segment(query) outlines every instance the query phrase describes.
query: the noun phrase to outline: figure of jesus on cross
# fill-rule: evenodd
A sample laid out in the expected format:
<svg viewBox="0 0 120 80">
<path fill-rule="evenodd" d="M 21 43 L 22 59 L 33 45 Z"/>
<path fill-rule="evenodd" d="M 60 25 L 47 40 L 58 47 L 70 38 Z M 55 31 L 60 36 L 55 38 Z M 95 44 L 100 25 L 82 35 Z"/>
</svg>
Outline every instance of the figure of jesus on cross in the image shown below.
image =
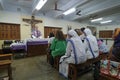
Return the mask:
<svg viewBox="0 0 120 80">
<path fill-rule="evenodd" d="M 38 26 L 36 26 L 36 24 L 41 23 L 43 22 L 40 20 L 35 20 L 35 17 L 33 16 L 31 16 L 31 19 L 24 19 L 23 17 L 23 21 L 27 23 L 31 24 L 31 37 L 33 38 L 37 38 L 41 36 L 41 32 L 38 30 Z"/>
</svg>

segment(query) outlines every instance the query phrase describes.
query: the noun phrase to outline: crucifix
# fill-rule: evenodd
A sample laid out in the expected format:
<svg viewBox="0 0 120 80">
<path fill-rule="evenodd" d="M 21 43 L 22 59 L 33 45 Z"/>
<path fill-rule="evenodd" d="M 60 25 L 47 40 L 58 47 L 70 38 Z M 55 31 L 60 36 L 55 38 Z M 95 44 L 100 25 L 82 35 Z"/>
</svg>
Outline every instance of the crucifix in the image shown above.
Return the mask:
<svg viewBox="0 0 120 80">
<path fill-rule="evenodd" d="M 35 17 L 33 16 L 31 16 L 31 19 L 27 19 L 23 18 L 23 21 L 27 23 L 31 24 L 31 32 L 34 28 L 35 30 L 35 24 L 42 23 L 42 20 L 35 20 Z"/>
</svg>

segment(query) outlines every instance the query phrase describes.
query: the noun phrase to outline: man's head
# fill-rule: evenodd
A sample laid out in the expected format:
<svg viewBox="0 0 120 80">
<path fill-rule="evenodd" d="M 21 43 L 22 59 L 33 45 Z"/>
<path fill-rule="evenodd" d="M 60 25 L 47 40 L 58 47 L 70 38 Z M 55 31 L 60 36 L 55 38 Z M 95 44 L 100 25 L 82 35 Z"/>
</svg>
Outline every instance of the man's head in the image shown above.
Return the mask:
<svg viewBox="0 0 120 80">
<path fill-rule="evenodd" d="M 85 28 L 83 27 L 79 29 L 82 30 L 80 31 L 84 33 Z"/>
<path fill-rule="evenodd" d="M 79 36 L 83 34 L 82 33 L 80 29 L 75 29 L 75 31 Z"/>
<path fill-rule="evenodd" d="M 114 32 L 113 33 L 113 37 L 112 35 L 113 39 L 117 37 L 120 33 L 120 28 L 115 28 Z"/>
<path fill-rule="evenodd" d="M 32 15 L 31 17 L 33 21 L 35 18 L 36 17 Z"/>
<path fill-rule="evenodd" d="M 38 26 L 35 26 L 35 30 L 38 30 Z"/>
</svg>

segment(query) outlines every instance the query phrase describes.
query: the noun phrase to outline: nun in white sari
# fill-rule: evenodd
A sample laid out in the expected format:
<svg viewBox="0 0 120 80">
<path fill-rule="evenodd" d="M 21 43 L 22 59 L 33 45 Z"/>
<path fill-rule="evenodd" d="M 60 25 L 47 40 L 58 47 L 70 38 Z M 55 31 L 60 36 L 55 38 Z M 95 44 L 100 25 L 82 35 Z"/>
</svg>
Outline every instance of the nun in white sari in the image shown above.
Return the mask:
<svg viewBox="0 0 120 80">
<path fill-rule="evenodd" d="M 85 37 L 86 35 L 85 40 L 85 45 L 86 49 L 87 59 L 90 59 L 95 58 L 99 56 L 99 50 L 97 40 L 95 36 L 94 37 L 90 29 L 88 28 L 87 27 L 84 31 Z"/>
<path fill-rule="evenodd" d="M 69 63 L 79 64 L 80 63 L 84 63 L 87 59 L 87 57 L 85 53 L 85 48 L 80 38 L 77 33 L 73 30 L 70 30 L 68 33 L 68 39 L 69 37 L 67 44 L 66 52 L 65 55 L 60 58 L 59 70 L 60 74 L 61 74 L 65 77 L 67 78 L 68 76 L 68 67 Z"/>
</svg>

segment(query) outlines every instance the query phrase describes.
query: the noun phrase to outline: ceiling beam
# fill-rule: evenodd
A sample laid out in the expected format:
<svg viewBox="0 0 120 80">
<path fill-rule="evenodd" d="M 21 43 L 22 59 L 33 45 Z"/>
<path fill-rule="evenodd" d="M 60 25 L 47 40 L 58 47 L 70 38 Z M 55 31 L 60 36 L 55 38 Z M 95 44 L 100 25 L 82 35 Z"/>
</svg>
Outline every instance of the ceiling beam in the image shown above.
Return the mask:
<svg viewBox="0 0 120 80">
<path fill-rule="evenodd" d="M 75 20 L 82 21 L 90 20 L 90 18 L 98 18 L 103 17 L 105 20 L 106 17 L 110 17 L 115 15 L 116 14 L 120 14 L 120 6 L 117 6 L 110 8 L 106 10 L 104 10 L 100 12 L 94 13 L 96 14 L 89 15 L 84 17 L 78 18 Z"/>
<path fill-rule="evenodd" d="M 95 5 L 94 4 L 92 8 L 92 6 L 87 8 L 82 11 L 81 12 L 81 16 L 76 16 L 71 19 L 74 20 L 75 20 L 84 18 L 88 16 L 93 15 L 97 13 L 99 13 L 106 10 L 110 9 L 116 6 L 119 6 L 120 4 L 120 0 L 115 1 L 111 0 L 112 1 L 109 0 L 107 0 L 103 2 Z"/>
<path fill-rule="evenodd" d="M 4 9 L 4 5 L 2 0 L 0 0 L 0 10 L 3 10 Z"/>
<path fill-rule="evenodd" d="M 37 12 L 35 8 L 38 2 L 38 0 L 34 0 L 32 7 L 32 15 L 36 15 L 34 14 Z"/>
<path fill-rule="evenodd" d="M 64 11 L 65 11 L 71 8 L 75 7 L 76 9 L 76 7 L 81 5 L 89 1 L 92 1 L 90 0 L 72 0 L 70 1 L 65 5 L 59 8 Z M 62 15 L 62 13 L 58 14 L 55 16 L 56 18 Z"/>
</svg>

